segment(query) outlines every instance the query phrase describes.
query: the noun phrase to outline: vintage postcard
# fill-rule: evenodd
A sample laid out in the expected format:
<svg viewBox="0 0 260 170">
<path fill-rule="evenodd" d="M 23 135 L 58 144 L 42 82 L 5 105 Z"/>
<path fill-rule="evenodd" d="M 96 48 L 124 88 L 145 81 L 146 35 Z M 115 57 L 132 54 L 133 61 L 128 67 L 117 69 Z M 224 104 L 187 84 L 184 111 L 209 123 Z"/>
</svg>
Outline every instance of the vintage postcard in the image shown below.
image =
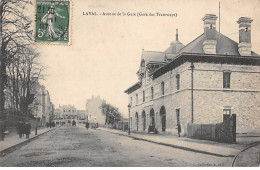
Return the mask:
<svg viewBox="0 0 260 170">
<path fill-rule="evenodd" d="M 7 167 L 260 167 L 260 0 L 159 0 L 0 0 L 0 167 Z"/>
</svg>

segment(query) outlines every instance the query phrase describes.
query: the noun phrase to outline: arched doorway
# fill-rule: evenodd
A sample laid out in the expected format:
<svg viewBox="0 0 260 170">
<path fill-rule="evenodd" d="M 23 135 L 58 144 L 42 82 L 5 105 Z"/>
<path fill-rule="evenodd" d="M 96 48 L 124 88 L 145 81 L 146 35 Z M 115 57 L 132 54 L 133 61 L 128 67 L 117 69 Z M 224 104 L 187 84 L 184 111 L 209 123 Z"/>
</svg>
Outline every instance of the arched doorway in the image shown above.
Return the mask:
<svg viewBox="0 0 260 170">
<path fill-rule="evenodd" d="M 151 109 L 150 114 L 150 124 L 151 126 L 155 126 L 155 118 L 154 109 Z"/>
<path fill-rule="evenodd" d="M 135 115 L 136 121 L 136 128 L 138 132 L 138 125 L 139 123 L 138 114 L 137 111 Z"/>
<path fill-rule="evenodd" d="M 162 126 L 162 131 L 163 133 L 166 129 L 166 111 L 164 106 L 162 106 L 160 110 L 160 114 Z"/>
<path fill-rule="evenodd" d="M 143 131 L 145 131 L 146 127 L 146 115 L 144 110 L 142 113 L 142 121 L 143 127 Z"/>
</svg>

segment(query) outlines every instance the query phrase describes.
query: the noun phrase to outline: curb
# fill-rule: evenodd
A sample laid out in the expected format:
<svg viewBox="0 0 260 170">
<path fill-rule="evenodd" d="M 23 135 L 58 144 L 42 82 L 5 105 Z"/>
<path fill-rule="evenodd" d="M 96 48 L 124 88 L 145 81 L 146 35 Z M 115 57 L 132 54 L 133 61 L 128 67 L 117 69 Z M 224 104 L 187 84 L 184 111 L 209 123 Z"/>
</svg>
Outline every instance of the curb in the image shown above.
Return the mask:
<svg viewBox="0 0 260 170">
<path fill-rule="evenodd" d="M 235 162 L 238 156 L 243 152 L 247 150 L 260 144 L 260 141 L 256 141 L 258 142 L 254 142 L 250 144 L 245 148 L 238 153 L 234 158 L 232 162 L 231 167 L 234 167 Z"/>
<path fill-rule="evenodd" d="M 137 137 L 131 136 L 124 134 L 103 130 L 104 131 L 115 134 L 120 135 L 121 135 L 132 138 L 136 140 L 140 140 L 148 142 L 157 144 L 171 147 L 184 150 L 193 152 L 205 154 L 214 156 L 223 157 L 235 157 L 235 155 L 224 155 L 210 152 L 194 149 L 186 147 L 170 144 L 166 143 L 158 142 L 150 140 Z M 102 129 L 97 129 L 100 130 L 102 131 Z"/>
<path fill-rule="evenodd" d="M 57 127 L 52 129 L 51 129 L 36 136 L 30 138 L 22 142 L 9 147 L 1 151 L 0 152 L 0 157 L 3 157 L 7 154 L 11 152 L 20 148 L 26 144 L 36 139 L 42 135 L 47 133 L 57 128 L 59 127 Z"/>
</svg>

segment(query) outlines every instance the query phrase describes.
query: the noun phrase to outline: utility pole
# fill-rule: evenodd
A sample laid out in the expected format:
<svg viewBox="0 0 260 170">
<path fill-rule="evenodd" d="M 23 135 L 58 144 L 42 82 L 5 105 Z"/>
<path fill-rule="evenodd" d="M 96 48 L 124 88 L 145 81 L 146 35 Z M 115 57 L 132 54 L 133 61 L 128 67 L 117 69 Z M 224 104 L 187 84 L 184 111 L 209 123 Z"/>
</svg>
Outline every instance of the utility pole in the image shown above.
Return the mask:
<svg viewBox="0 0 260 170">
<path fill-rule="evenodd" d="M 193 95 L 194 89 L 194 74 L 193 76 L 194 72 L 194 65 L 192 61 L 190 68 L 191 68 L 191 123 L 195 122 L 194 121 L 194 93 Z"/>
</svg>

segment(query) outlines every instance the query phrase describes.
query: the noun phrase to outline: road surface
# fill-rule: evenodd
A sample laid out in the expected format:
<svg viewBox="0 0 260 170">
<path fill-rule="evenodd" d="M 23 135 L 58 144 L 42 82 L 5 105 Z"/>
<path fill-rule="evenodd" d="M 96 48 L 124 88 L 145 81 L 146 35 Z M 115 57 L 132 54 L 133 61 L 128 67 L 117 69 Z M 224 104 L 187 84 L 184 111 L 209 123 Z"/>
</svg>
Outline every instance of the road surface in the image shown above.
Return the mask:
<svg viewBox="0 0 260 170">
<path fill-rule="evenodd" d="M 4 157 L 0 158 L 0 166 L 9 166 L 28 167 L 35 166 L 39 167 L 43 166 L 74 167 L 83 167 L 87 166 L 96 167 L 131 167 L 135 166 L 142 167 L 148 167 L 153 166 L 157 167 L 162 166 L 224 166 L 230 166 L 233 158 L 225 157 L 220 157 L 187 151 L 170 147 L 133 139 L 125 136 L 110 133 L 99 130 L 86 129 L 80 125 L 76 126 L 67 125 L 63 125 L 31 142 L 13 152 L 9 153 Z"/>
</svg>

